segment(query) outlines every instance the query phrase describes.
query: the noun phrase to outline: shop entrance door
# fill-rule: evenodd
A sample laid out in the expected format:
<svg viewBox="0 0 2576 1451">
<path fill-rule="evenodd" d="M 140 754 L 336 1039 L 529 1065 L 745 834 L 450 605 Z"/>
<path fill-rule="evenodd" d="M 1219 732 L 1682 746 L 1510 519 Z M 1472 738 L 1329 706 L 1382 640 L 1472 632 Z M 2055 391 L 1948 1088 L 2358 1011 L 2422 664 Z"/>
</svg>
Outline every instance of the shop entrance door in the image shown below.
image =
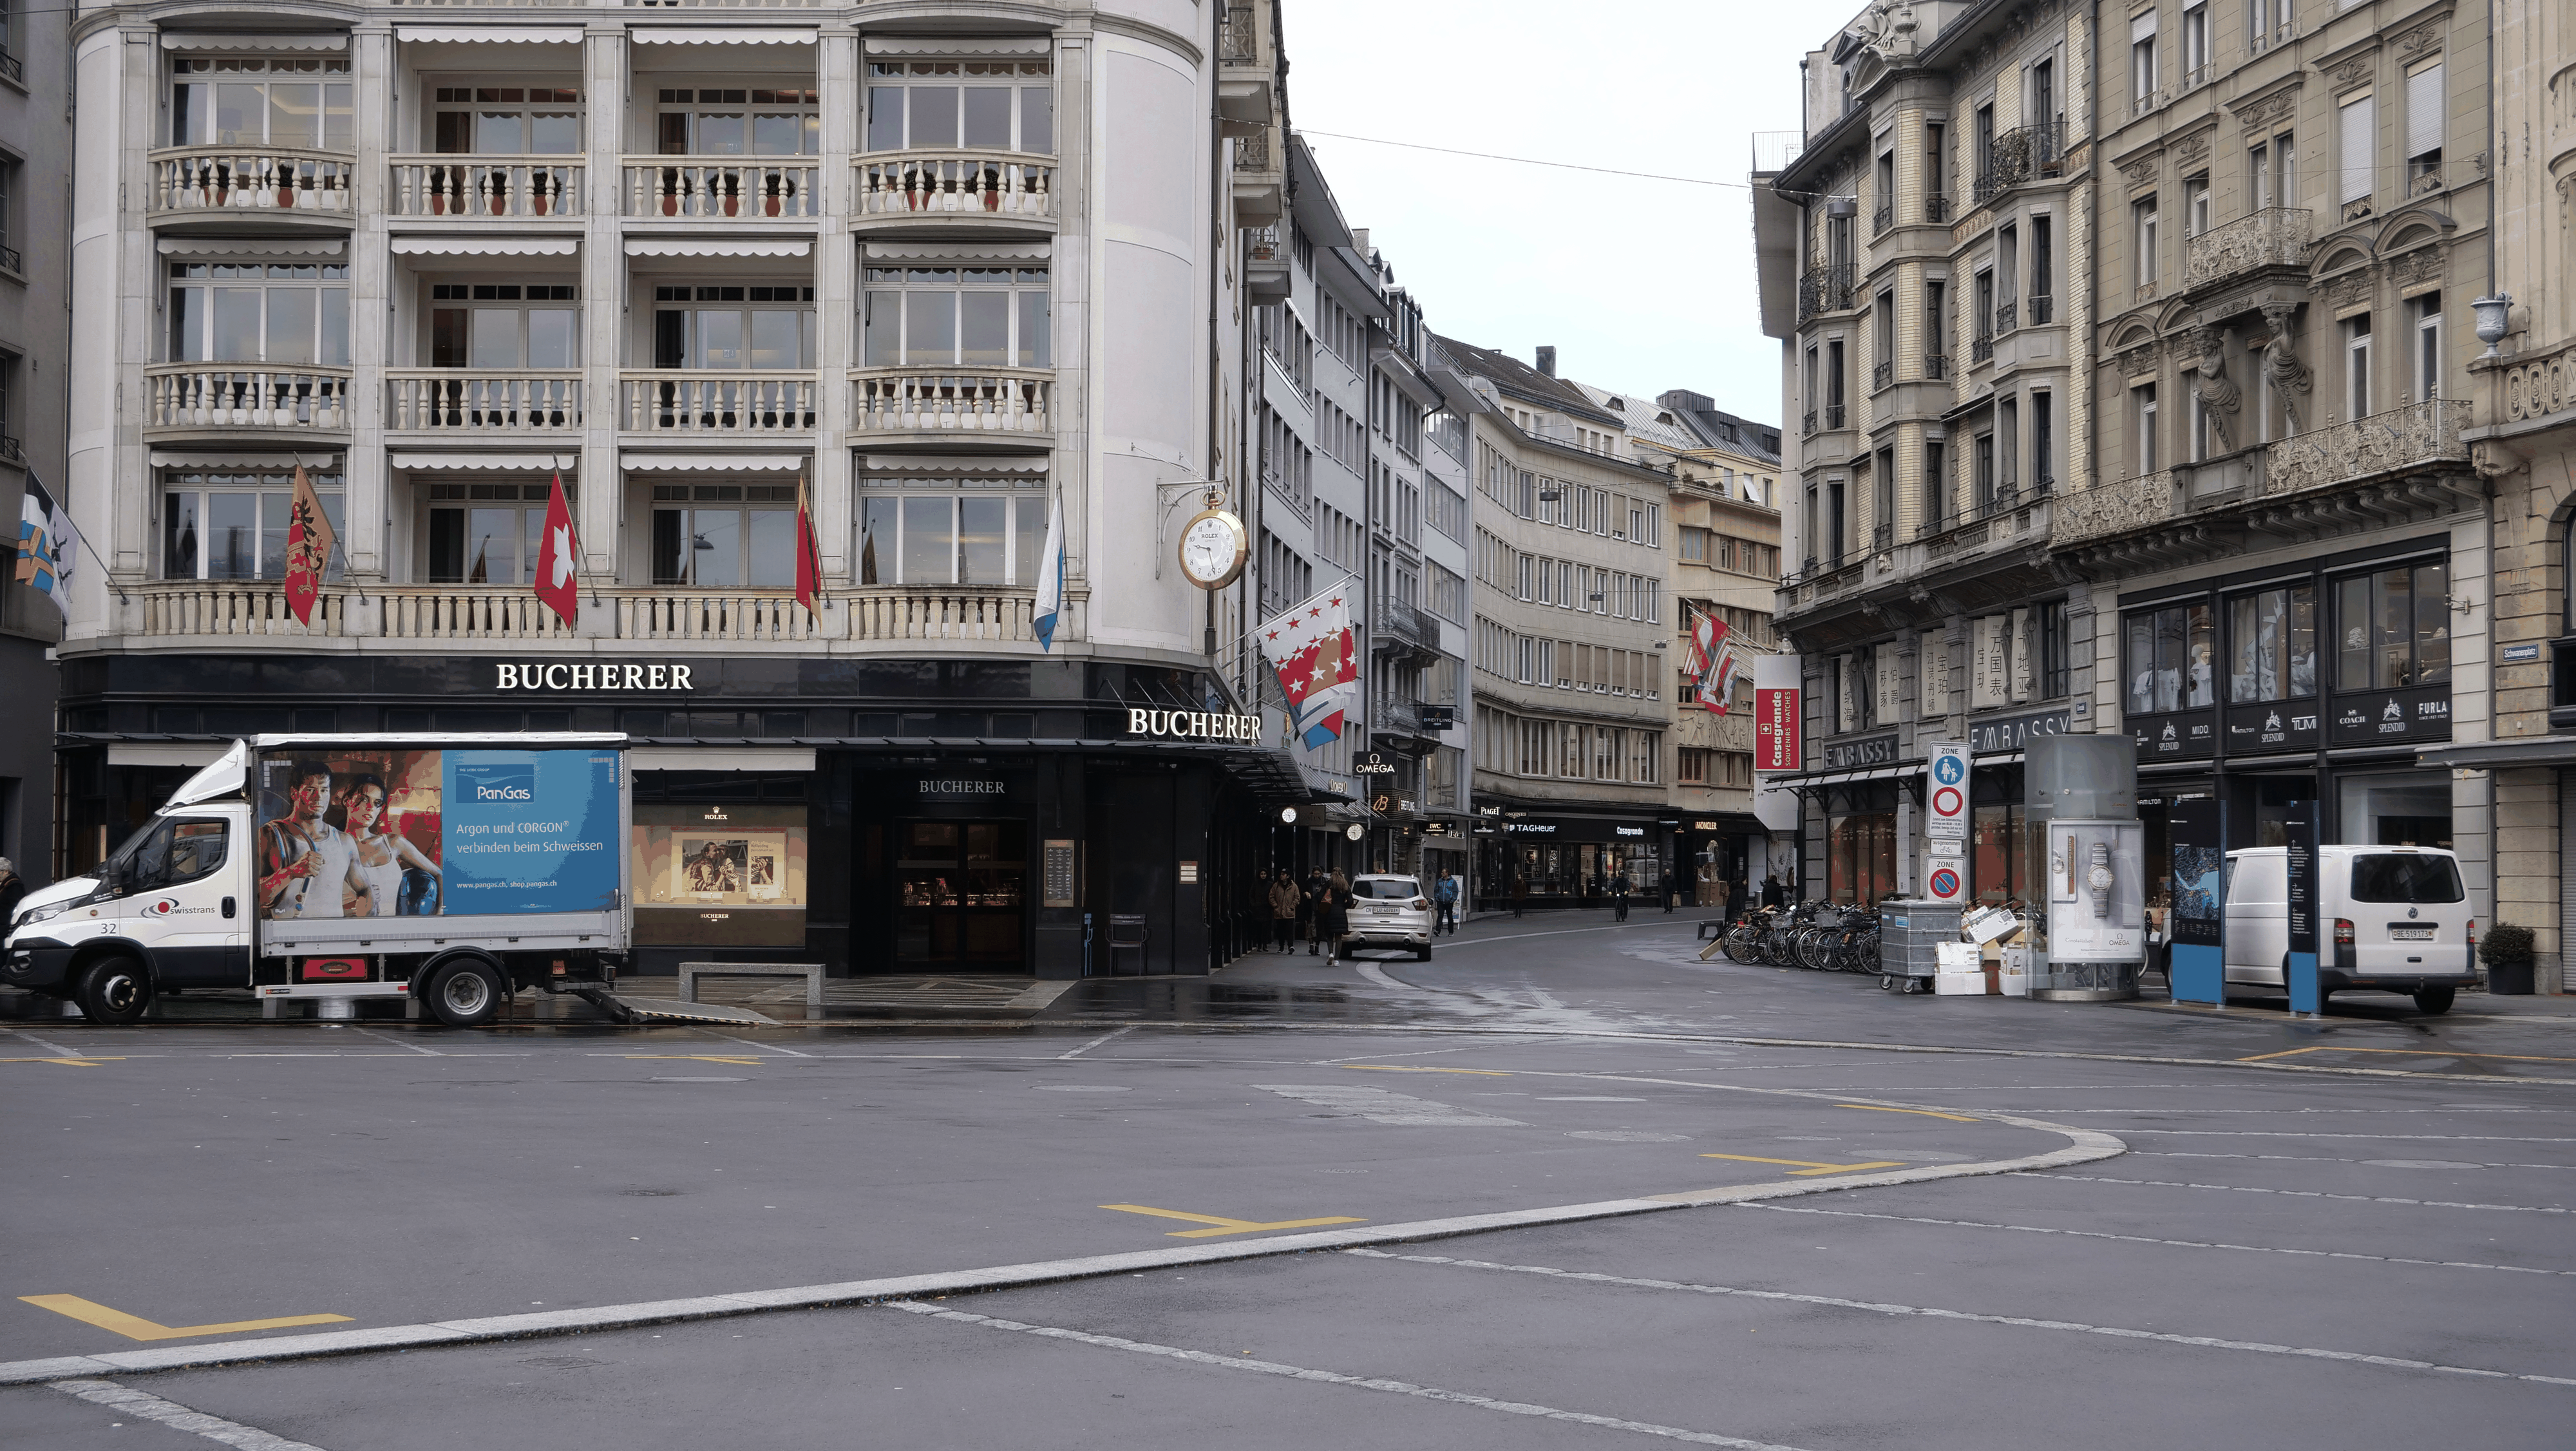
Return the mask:
<svg viewBox="0 0 2576 1451">
<path fill-rule="evenodd" d="M 896 894 L 896 969 L 1018 974 L 1025 972 L 1026 830 L 1021 822 L 914 821 L 899 824 Z"/>
</svg>

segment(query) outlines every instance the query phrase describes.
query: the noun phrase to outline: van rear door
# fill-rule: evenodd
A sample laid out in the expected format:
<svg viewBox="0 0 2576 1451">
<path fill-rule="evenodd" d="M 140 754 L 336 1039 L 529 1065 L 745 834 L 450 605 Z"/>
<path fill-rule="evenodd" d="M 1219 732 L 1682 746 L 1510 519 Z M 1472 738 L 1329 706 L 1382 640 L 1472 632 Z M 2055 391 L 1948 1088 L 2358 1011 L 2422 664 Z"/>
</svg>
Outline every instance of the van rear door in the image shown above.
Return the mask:
<svg viewBox="0 0 2576 1451">
<path fill-rule="evenodd" d="M 2345 899 L 2336 915 L 2352 922 L 2355 953 L 2353 974 L 2361 978 L 2470 972 L 2468 937 L 2469 903 L 2454 856 L 2439 850 L 2391 848 L 2353 851 L 2344 888 Z"/>
<path fill-rule="evenodd" d="M 2253 849 L 2230 854 L 2226 906 L 2225 981 L 2277 985 L 2284 983 L 2282 964 L 2287 951 L 2286 853 L 2279 849 Z"/>
</svg>

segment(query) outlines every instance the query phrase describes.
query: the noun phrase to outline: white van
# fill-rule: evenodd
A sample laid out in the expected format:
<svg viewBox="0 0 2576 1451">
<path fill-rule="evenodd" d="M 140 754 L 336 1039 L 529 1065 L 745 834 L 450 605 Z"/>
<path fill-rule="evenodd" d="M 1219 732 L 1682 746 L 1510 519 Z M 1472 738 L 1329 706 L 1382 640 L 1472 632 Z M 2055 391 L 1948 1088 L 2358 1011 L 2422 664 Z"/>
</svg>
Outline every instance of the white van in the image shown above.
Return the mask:
<svg viewBox="0 0 2576 1451">
<path fill-rule="evenodd" d="M 2319 1001 L 2339 990 L 2366 989 L 2411 994 L 2422 1012 L 2441 1013 L 2452 1005 L 2457 989 L 2475 979 L 2475 925 L 2455 855 L 2449 850 L 2411 847 L 2330 845 L 2318 847 Z M 2271 847 L 2227 853 L 2225 982 L 2285 989 L 2288 951 L 2287 848 Z"/>
</svg>

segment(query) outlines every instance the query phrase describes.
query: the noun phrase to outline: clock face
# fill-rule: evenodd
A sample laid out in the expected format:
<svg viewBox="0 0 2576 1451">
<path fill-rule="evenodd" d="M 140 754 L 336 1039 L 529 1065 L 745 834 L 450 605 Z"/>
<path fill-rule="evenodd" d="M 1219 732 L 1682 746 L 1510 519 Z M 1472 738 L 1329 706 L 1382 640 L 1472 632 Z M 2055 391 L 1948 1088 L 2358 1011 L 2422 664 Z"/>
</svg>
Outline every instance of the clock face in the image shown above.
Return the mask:
<svg viewBox="0 0 2576 1451">
<path fill-rule="evenodd" d="M 1246 558 L 1245 538 L 1241 523 L 1230 513 L 1212 510 L 1194 517 L 1183 531 L 1179 546 L 1179 559 L 1184 572 L 1195 585 L 1210 590 L 1224 587 L 1238 576 Z"/>
</svg>

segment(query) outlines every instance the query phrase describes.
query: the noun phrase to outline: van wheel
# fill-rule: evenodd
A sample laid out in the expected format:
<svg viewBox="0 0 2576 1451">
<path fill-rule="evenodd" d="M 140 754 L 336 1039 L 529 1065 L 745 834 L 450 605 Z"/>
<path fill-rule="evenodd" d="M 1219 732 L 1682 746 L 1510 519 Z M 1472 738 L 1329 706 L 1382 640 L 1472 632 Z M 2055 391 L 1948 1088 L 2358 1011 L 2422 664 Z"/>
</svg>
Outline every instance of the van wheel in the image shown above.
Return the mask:
<svg viewBox="0 0 2576 1451">
<path fill-rule="evenodd" d="M 496 1016 L 507 989 L 500 976 L 489 964 L 468 958 L 439 967 L 430 974 L 425 990 L 418 994 L 435 1018 L 450 1028 L 469 1028 L 483 1025 Z"/>
<path fill-rule="evenodd" d="M 2454 987 L 2445 985 L 2419 988 L 2411 995 L 2419 1012 L 2430 1015 L 2447 1012 L 2454 1003 L 2456 992 Z"/>
<path fill-rule="evenodd" d="M 144 1018 L 153 1000 L 153 988 L 148 971 L 137 958 L 116 955 L 95 963 L 81 975 L 75 996 L 85 1018 L 93 1023 L 105 1026 L 128 1026 Z"/>
</svg>

